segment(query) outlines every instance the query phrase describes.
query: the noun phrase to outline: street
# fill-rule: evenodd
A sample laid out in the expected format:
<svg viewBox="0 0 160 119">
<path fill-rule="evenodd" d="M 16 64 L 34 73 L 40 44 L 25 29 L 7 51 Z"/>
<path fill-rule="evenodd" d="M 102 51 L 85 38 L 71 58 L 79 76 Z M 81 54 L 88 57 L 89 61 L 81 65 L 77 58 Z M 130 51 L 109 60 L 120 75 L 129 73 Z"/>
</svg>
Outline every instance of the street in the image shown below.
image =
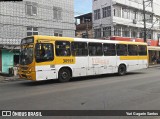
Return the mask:
<svg viewBox="0 0 160 119">
<path fill-rule="evenodd" d="M 160 75 L 159 73 L 160 67 L 153 67 L 155 68 L 150 68 L 138 71 L 131 72 L 124 76 L 118 76 L 114 74 L 109 74 L 105 75 L 88 77 L 78 78 L 73 78 L 70 82 L 66 83 L 59 83 L 55 80 L 36 82 L 26 80 L 22 80 L 6 81 L 0 82 L 0 110 L 160 110 Z M 151 117 L 147 117 L 145 118 L 151 119 Z M 66 119 L 70 119 L 69 117 Z"/>
</svg>

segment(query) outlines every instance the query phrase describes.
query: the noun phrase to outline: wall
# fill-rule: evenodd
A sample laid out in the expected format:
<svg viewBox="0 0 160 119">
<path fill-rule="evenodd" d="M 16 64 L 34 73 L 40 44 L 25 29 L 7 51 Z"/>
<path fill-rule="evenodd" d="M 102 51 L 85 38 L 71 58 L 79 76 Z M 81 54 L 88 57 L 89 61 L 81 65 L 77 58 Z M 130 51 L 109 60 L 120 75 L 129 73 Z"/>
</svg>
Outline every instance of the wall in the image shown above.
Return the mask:
<svg viewBox="0 0 160 119">
<path fill-rule="evenodd" d="M 12 67 L 13 67 L 13 54 L 14 56 L 13 52 L 11 52 L 8 50 L 2 50 L 2 72 L 5 73 L 9 73 L 9 68 Z"/>
<path fill-rule="evenodd" d="M 11 39 L 15 38 L 20 39 L 27 36 L 27 31 L 26 27 L 29 26 L 38 27 L 39 34 L 42 35 L 52 35 L 54 34 L 54 30 L 61 29 L 63 30 L 63 36 L 73 37 L 75 36 L 75 32 L 74 15 L 73 0 L 27 0 L 23 0 L 23 2 L 0 2 L 0 37 L 4 39 L 7 38 L 11 38 Z M 26 15 L 26 5 L 25 7 L 26 1 L 30 1 L 38 3 L 37 16 L 30 16 Z M 62 20 L 55 20 L 53 17 L 53 6 L 60 7 L 62 8 Z"/>
</svg>

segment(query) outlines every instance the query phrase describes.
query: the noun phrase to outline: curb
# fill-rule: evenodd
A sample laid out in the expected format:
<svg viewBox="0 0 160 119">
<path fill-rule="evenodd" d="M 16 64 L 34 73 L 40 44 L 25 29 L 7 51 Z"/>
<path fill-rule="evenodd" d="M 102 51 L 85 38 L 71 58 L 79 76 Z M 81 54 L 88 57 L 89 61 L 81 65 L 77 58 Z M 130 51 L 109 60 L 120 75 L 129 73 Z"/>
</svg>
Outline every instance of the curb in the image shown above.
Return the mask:
<svg viewBox="0 0 160 119">
<path fill-rule="evenodd" d="M 19 78 L 17 76 L 9 77 L 4 76 L 0 76 L 0 82 L 9 81 L 15 81 Z"/>
<path fill-rule="evenodd" d="M 160 65 L 154 65 L 152 66 L 148 66 L 148 68 L 160 67 Z"/>
</svg>

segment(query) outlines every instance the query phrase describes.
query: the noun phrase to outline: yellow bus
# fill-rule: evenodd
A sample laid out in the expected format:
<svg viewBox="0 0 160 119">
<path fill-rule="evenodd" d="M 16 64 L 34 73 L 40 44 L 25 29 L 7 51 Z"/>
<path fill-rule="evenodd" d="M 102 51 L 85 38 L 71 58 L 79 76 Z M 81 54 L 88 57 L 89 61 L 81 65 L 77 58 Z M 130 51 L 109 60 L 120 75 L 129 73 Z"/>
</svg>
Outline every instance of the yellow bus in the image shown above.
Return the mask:
<svg viewBox="0 0 160 119">
<path fill-rule="evenodd" d="M 19 77 L 22 78 L 37 81 L 53 79 L 57 79 L 61 82 L 65 82 L 69 81 L 73 77 L 77 77 L 93 75 L 98 75 L 110 73 L 117 73 L 120 75 L 125 75 L 127 72 L 142 69 L 148 67 L 148 52 L 146 43 L 134 42 L 128 42 L 108 40 L 87 39 L 79 38 L 56 37 L 52 36 L 43 36 L 37 35 L 35 36 L 27 37 L 21 40 L 21 46 L 20 63 L 18 71 Z"/>
</svg>

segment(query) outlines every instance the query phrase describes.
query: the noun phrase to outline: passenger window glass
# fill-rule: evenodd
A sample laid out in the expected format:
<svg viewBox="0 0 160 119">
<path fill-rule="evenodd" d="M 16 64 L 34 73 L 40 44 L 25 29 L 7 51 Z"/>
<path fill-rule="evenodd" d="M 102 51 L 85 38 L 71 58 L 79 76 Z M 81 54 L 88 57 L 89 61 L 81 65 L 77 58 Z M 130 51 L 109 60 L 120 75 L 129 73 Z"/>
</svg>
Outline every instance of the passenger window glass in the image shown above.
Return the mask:
<svg viewBox="0 0 160 119">
<path fill-rule="evenodd" d="M 71 55 L 70 48 L 70 42 L 66 41 L 56 41 L 56 55 L 59 56 L 70 56 Z"/>
<path fill-rule="evenodd" d="M 118 44 L 116 45 L 117 55 L 120 56 L 126 56 L 128 54 L 127 51 L 127 45 L 123 44 Z"/>
<path fill-rule="evenodd" d="M 115 44 L 103 44 L 103 48 L 104 56 L 115 56 L 116 55 Z"/>
<path fill-rule="evenodd" d="M 143 45 L 139 45 L 138 47 L 138 51 L 139 55 L 147 55 L 147 46 Z"/>
<path fill-rule="evenodd" d="M 72 48 L 72 55 L 75 56 L 87 56 L 88 54 L 87 43 L 83 42 L 72 42 L 71 46 Z"/>
<path fill-rule="evenodd" d="M 103 55 L 102 48 L 102 44 L 100 43 L 89 43 L 88 48 L 89 46 L 89 55 L 92 56 L 102 56 Z"/>
<path fill-rule="evenodd" d="M 35 52 L 36 62 L 53 61 L 52 60 L 54 59 L 53 55 L 54 57 L 53 52 L 53 44 L 49 43 L 37 43 L 36 45 Z"/>
<path fill-rule="evenodd" d="M 138 55 L 138 49 L 137 45 L 128 45 L 128 55 L 133 56 Z"/>
</svg>

